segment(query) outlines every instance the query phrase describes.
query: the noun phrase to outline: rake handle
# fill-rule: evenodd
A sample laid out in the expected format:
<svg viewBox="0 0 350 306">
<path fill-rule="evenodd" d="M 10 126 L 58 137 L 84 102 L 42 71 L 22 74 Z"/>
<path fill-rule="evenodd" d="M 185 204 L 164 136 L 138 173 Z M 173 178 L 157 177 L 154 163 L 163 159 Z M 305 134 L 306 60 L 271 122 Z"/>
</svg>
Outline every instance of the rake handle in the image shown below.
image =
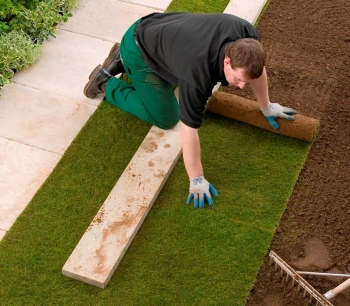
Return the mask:
<svg viewBox="0 0 350 306">
<path fill-rule="evenodd" d="M 323 295 L 328 299 L 328 300 L 334 297 L 338 294 L 345 289 L 350 286 L 350 279 L 348 279 L 333 289 L 330 290 Z"/>
</svg>

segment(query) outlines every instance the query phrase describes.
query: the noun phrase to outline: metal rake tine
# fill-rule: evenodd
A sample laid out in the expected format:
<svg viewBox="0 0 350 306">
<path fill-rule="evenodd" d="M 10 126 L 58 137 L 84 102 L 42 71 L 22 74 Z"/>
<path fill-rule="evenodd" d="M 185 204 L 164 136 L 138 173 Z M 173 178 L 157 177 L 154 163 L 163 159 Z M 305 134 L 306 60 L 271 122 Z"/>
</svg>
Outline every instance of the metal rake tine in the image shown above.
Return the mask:
<svg viewBox="0 0 350 306">
<path fill-rule="evenodd" d="M 288 280 L 288 273 L 284 279 L 283 277 L 283 282 L 286 282 L 287 284 Z"/>
</svg>

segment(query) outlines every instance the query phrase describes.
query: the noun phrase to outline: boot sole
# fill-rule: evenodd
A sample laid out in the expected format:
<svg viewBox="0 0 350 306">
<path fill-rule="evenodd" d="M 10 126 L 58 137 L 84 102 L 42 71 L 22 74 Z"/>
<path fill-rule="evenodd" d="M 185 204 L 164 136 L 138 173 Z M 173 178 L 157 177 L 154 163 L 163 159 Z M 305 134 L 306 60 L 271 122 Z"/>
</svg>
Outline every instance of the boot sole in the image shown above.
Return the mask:
<svg viewBox="0 0 350 306">
<path fill-rule="evenodd" d="M 88 92 L 90 88 L 94 82 L 96 78 L 100 71 L 101 71 L 102 67 L 103 66 L 99 65 L 95 67 L 95 68 L 91 73 L 89 77 L 89 82 L 85 85 L 84 90 L 84 95 L 89 98 L 93 99 L 94 98 L 97 96 L 97 93 L 89 94 Z"/>
<path fill-rule="evenodd" d="M 103 66 L 107 71 L 109 67 L 113 62 L 114 60 L 117 56 L 118 54 L 119 53 L 120 54 L 119 48 L 120 50 L 120 44 L 118 42 L 114 44 L 114 45 L 110 51 L 110 52 L 108 56 L 105 60 L 102 66 Z M 118 49 L 118 53 L 116 53 L 117 54 L 114 54 L 116 50 L 117 49 Z"/>
</svg>

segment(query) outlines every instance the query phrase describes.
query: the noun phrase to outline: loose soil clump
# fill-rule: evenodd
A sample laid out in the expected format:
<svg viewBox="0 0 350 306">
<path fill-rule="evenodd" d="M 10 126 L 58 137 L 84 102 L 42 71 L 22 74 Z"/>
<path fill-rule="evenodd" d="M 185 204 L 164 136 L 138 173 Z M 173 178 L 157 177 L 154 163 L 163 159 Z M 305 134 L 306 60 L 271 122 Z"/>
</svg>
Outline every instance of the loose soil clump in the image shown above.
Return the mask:
<svg viewBox="0 0 350 306">
<path fill-rule="evenodd" d="M 304 115 L 320 119 L 321 124 L 317 139 L 313 145 L 297 181 L 286 210 L 283 215 L 270 247 L 289 264 L 298 270 L 343 273 L 350 273 L 350 173 L 349 169 L 350 163 L 350 0 L 344 0 L 272 0 L 258 27 L 262 42 L 267 52 L 267 67 L 270 97 L 271 101 L 294 108 Z M 313 304 L 288 283 L 281 281 L 269 264 L 268 255 L 265 260 L 246 306 L 300 306 Z M 333 288 L 346 279 L 333 277 L 305 276 L 307 281 L 322 294 Z M 332 300 L 333 305 L 350 306 L 350 289 L 347 289 Z M 249 99 L 254 99 L 250 88 L 242 90 L 225 87 L 224 91 L 240 95 Z"/>
</svg>

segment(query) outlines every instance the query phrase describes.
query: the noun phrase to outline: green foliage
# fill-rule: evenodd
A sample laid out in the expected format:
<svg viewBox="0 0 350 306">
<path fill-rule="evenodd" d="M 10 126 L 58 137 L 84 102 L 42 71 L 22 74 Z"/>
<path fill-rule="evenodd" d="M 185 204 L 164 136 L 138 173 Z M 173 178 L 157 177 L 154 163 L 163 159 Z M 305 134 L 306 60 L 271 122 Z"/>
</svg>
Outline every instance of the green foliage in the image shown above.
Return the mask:
<svg viewBox="0 0 350 306">
<path fill-rule="evenodd" d="M 11 69 L 20 70 L 34 64 L 38 60 L 41 55 L 42 46 L 33 43 L 28 35 L 21 31 L 13 31 L 11 32 L 0 36 L 0 44 L 1 52 L 3 56 L 4 63 Z"/>
<path fill-rule="evenodd" d="M 18 17 L 13 19 L 10 23 L 12 29 L 17 30 L 22 30 L 28 34 L 34 42 L 41 44 L 45 40 L 46 40 L 50 37 L 55 37 L 56 25 L 63 20 L 65 23 L 72 14 L 66 12 L 64 5 L 64 1 L 57 1 L 50 0 L 50 1 L 41 3 L 33 10 L 24 9 L 19 15 Z"/>
<path fill-rule="evenodd" d="M 5 66 L 5 64 L 0 62 L 0 84 L 1 88 L 3 86 L 11 83 L 11 80 L 10 80 L 14 73 L 8 66 Z"/>
<path fill-rule="evenodd" d="M 11 28 L 9 25 L 10 20 L 17 17 L 22 10 L 28 9 L 30 10 L 35 8 L 41 1 L 39 0 L 0 0 L 0 8 L 1 6 L 0 15 L 0 33 L 7 32 L 11 30 Z"/>
<path fill-rule="evenodd" d="M 11 31 L 11 29 L 7 22 L 0 21 L 0 33 L 7 33 Z"/>
<path fill-rule="evenodd" d="M 1 6 L 0 13 L 0 20 L 4 21 L 5 20 L 9 19 L 20 11 L 24 9 L 25 7 L 19 3 L 15 1 L 7 0 L 0 0 L 0 8 Z"/>
<path fill-rule="evenodd" d="M 0 0 L 0 34 L 1 38 L 0 53 L 0 88 L 5 85 L 11 83 L 11 78 L 14 72 L 23 69 L 37 61 L 41 53 L 40 45 L 43 41 L 55 36 L 54 34 L 57 28 L 58 22 L 65 22 L 73 15 L 68 12 L 77 6 L 78 0 L 47 0 L 43 1 L 37 0 Z"/>
<path fill-rule="evenodd" d="M 61 4 L 56 6 L 60 9 L 61 12 L 68 12 L 77 7 L 78 0 L 61 0 L 60 2 Z"/>
<path fill-rule="evenodd" d="M 36 26 L 36 28 L 41 28 L 43 23 L 47 25 L 52 22 L 54 23 L 61 20 L 58 16 L 53 16 L 53 12 L 62 16 L 62 21 L 65 21 L 72 15 L 67 13 L 77 6 L 78 0 L 19 0 L 15 1 L 11 0 L 0 0 L 0 33 L 8 32 L 14 29 L 18 29 L 18 24 L 25 20 L 30 30 L 33 30 L 33 25 L 27 22 L 39 22 L 40 25 Z M 40 16 L 34 17 L 34 13 L 44 14 Z M 25 25 L 22 29 L 26 31 Z M 44 15 L 48 14 L 48 16 Z"/>
<path fill-rule="evenodd" d="M 29 36 L 22 31 L 14 31 L 0 35 L 0 52 L 1 56 L 0 69 L 0 86 L 6 85 L 11 83 L 11 78 L 14 72 L 19 70 L 24 69 L 30 65 L 32 65 L 40 58 L 42 49 L 41 45 L 34 44 Z"/>
</svg>

